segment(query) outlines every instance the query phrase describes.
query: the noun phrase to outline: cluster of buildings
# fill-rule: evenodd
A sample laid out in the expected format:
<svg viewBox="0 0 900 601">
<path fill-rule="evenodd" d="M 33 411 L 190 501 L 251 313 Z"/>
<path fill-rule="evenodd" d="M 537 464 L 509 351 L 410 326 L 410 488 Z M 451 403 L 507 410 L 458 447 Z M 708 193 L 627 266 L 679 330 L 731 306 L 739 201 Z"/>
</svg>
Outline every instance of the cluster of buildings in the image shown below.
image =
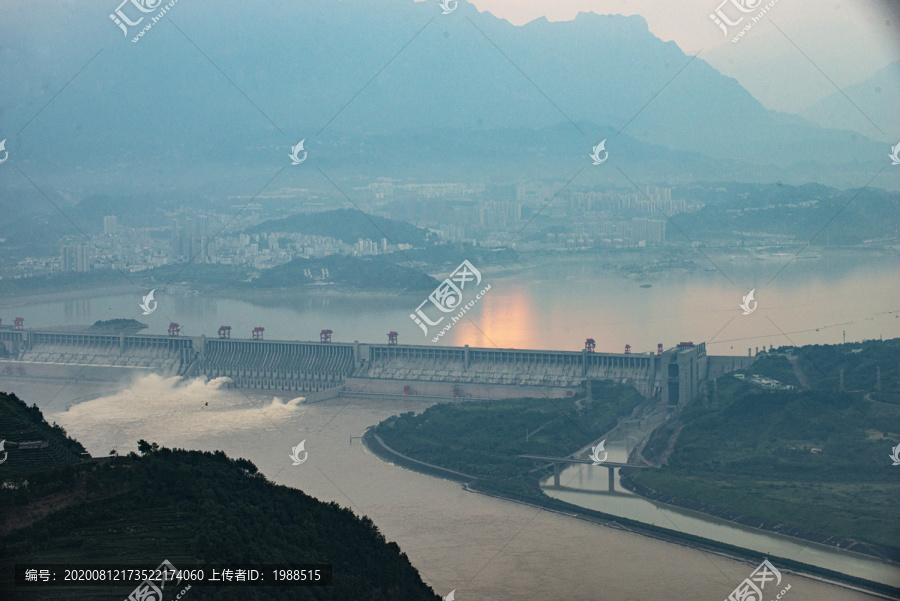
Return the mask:
<svg viewBox="0 0 900 601">
<path fill-rule="evenodd" d="M 380 181 L 360 190 L 369 195 L 377 214 L 436 231 L 444 241 L 487 245 L 502 244 L 528 223 L 528 231 L 517 237 L 516 248 L 520 250 L 561 250 L 590 247 L 629 247 L 662 246 L 665 242 L 667 217 L 701 208 L 701 204 L 673 198 L 671 188 L 648 186 L 636 191 L 580 190 L 557 195 L 558 190 L 532 185 L 506 185 L 422 184 L 397 185 L 388 181 Z"/>
<path fill-rule="evenodd" d="M 639 191 L 631 193 L 605 192 L 592 191 L 586 192 L 572 192 L 566 197 L 568 212 L 574 214 L 580 214 L 593 212 L 609 215 L 626 213 L 643 215 L 672 216 L 676 214 L 698 209 L 700 205 L 692 205 L 683 199 L 673 199 L 671 195 L 671 188 L 663 188 L 655 186 L 645 186 Z"/>
<path fill-rule="evenodd" d="M 572 233 L 547 233 L 545 246 L 558 250 L 601 247 L 618 248 L 654 246 L 661 246 L 665 244 L 666 224 L 665 220 L 639 217 L 628 220 L 606 220 L 594 222 L 576 222 Z"/>
<path fill-rule="evenodd" d="M 536 182 L 522 184 L 406 183 L 383 179 L 354 189 L 367 212 L 432 230 L 442 242 L 493 246 L 504 245 L 516 233 L 515 249 L 522 251 L 561 251 L 595 247 L 623 248 L 665 245 L 666 217 L 700 208 L 699 204 L 673 198 L 671 188 L 648 186 L 638 191 L 569 190 L 560 195 L 557 184 Z M 231 213 L 183 215 L 171 219 L 167 227 L 125 227 L 116 215 L 103 216 L 101 232 L 86 239 L 74 236 L 62 242 L 57 257 L 25 259 L 5 268 L 0 276 L 15 278 L 116 268 L 127 272 L 187 262 L 239 265 L 263 270 L 300 258 L 319 258 L 333 254 L 367 256 L 390 253 L 411 248 L 408 244 L 394 244 L 385 237 L 347 242 L 332 237 L 291 232 L 243 233 L 239 231 L 264 220 L 253 207 L 236 221 Z M 325 205 L 314 207 L 307 203 L 306 210 L 325 210 Z"/>
<path fill-rule="evenodd" d="M 59 261 L 60 271 L 64 273 L 69 272 L 86 272 L 91 270 L 92 251 L 89 244 L 71 244 L 60 247 L 60 257 Z"/>
<path fill-rule="evenodd" d="M 226 264 L 265 269 L 286 263 L 296 258 L 319 258 L 334 254 L 364 256 L 383 254 L 411 248 L 409 244 L 392 244 L 385 237 L 378 240 L 361 239 L 351 245 L 332 237 L 285 232 L 274 232 L 253 234 L 231 233 L 216 235 L 227 220 L 227 216 L 198 215 L 171 220 L 169 228 L 124 228 L 115 216 L 104 216 L 103 221 L 103 234 L 91 236 L 88 241 L 70 241 L 60 247 L 58 258 L 30 259 L 19 263 L 17 271 L 5 275 L 12 278 L 117 268 L 124 271 L 138 271 L 166 265 L 190 262 L 201 264 Z"/>
<path fill-rule="evenodd" d="M 216 238 L 215 263 L 249 266 L 258 269 L 265 269 L 286 263 L 296 258 L 319 258 L 335 254 L 355 256 L 367 256 L 390 253 L 411 248 L 409 244 L 391 244 L 385 237 L 378 240 L 360 239 L 353 245 L 331 237 L 287 232 L 269 232 L 254 234 L 240 234 Z"/>
<path fill-rule="evenodd" d="M 170 256 L 177 262 L 215 263 L 215 241 L 210 234 L 210 218 L 205 215 L 199 215 L 194 218 L 188 217 L 181 219 L 173 219 L 171 225 Z"/>
</svg>

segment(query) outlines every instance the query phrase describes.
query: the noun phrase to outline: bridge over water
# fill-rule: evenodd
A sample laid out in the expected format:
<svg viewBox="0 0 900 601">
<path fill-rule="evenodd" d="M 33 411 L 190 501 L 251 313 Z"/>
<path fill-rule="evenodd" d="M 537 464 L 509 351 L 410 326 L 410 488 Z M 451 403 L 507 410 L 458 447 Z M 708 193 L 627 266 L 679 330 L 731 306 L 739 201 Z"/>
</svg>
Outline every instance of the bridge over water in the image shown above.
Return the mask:
<svg viewBox="0 0 900 601">
<path fill-rule="evenodd" d="M 592 460 L 568 457 L 551 457 L 527 455 L 520 455 L 517 457 L 537 460 L 552 464 L 554 473 L 554 486 L 560 489 L 560 482 L 561 466 L 565 464 L 583 464 L 606 468 L 608 472 L 609 492 L 615 492 L 615 469 L 620 468 L 647 469 L 651 469 L 651 466 L 639 464 L 633 464 L 605 461 L 596 465 Z"/>
<path fill-rule="evenodd" d="M 234 387 L 306 393 L 311 398 L 338 392 L 386 395 L 416 394 L 465 398 L 507 398 L 527 396 L 570 397 L 592 380 L 615 381 L 632 385 L 643 395 L 674 406 L 696 399 L 703 381 L 744 365 L 750 358 L 707 358 L 704 344 L 680 345 L 656 354 L 624 354 L 565 351 L 329 342 L 312 342 L 148 335 L 132 335 L 12 328 L 0 325 L 0 376 L 118 380 L 138 374 L 156 373 L 165 376 L 228 378 Z"/>
</svg>

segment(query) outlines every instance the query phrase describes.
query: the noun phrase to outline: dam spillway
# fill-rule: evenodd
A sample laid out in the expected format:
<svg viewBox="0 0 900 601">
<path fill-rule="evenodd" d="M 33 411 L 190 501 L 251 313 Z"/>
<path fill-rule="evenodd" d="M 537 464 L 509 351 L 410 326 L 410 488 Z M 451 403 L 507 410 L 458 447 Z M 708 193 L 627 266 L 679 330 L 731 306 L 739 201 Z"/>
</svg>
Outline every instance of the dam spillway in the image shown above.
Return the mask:
<svg viewBox="0 0 900 601">
<path fill-rule="evenodd" d="M 328 343 L 268 341 L 228 339 L 224 340 L 206 340 L 200 339 L 197 373 L 188 375 L 202 375 L 209 378 L 228 377 L 236 387 L 291 391 L 318 392 L 342 386 L 345 377 L 353 371 L 355 363 L 352 344 Z"/>
<path fill-rule="evenodd" d="M 704 344 L 685 343 L 658 353 L 624 354 L 590 352 L 385 344 L 260 340 L 152 335 L 100 334 L 43 330 L 20 330 L 0 326 L 0 376 L 83 379 L 109 381 L 152 372 L 165 376 L 227 378 L 238 388 L 318 394 L 328 391 L 378 395 L 413 394 L 449 397 L 502 398 L 529 396 L 572 396 L 593 380 L 614 381 L 634 386 L 643 396 L 671 405 L 681 405 L 698 397 L 702 382 L 747 365 L 753 358 L 707 357 Z"/>
<path fill-rule="evenodd" d="M 193 342 L 187 338 L 152 336 L 128 336 L 121 334 L 101 334 L 74 332 L 38 330 L 15 330 L 8 328 L 0 328 L 0 353 L 0 375 L 19 375 L 35 377 L 71 377 L 77 373 L 85 380 L 100 380 L 117 379 L 115 375 L 147 373 L 157 373 L 164 376 L 182 375 L 194 359 Z"/>
</svg>

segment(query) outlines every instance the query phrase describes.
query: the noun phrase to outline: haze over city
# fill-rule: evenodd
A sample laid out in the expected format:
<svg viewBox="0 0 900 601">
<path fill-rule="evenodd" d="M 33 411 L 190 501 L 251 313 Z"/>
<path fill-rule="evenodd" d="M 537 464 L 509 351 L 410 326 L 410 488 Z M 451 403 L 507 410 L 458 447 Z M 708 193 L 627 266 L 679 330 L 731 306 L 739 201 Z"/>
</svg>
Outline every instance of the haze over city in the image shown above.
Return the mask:
<svg viewBox="0 0 900 601">
<path fill-rule="evenodd" d="M 460 0 L 281 0 L 262 7 L 234 1 L 146 0 L 66 2 L 0 3 L 0 598 L 17 600 L 440 599 L 653 600 L 667 598 L 795 601 L 900 598 L 900 516 L 895 509 L 900 471 L 900 112 L 900 4 L 883 0 L 822 4 L 808 1 Z"/>
</svg>

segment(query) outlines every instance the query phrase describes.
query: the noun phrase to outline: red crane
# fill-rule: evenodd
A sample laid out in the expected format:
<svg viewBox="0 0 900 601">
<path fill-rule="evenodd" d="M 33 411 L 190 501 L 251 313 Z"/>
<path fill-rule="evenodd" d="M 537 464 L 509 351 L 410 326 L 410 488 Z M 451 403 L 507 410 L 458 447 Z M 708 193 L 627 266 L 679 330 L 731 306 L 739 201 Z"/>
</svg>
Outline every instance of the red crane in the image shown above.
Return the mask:
<svg viewBox="0 0 900 601">
<path fill-rule="evenodd" d="M 588 338 L 587 340 L 586 338 L 584 350 L 590 353 L 594 353 L 596 344 L 595 340 L 592 338 Z"/>
<path fill-rule="evenodd" d="M 179 336 L 181 330 L 180 325 L 174 322 L 170 322 L 168 330 L 168 335 L 174 337 Z"/>
<path fill-rule="evenodd" d="M 218 330 L 218 334 L 219 338 L 225 339 L 226 338 L 230 338 L 231 332 L 231 326 L 222 325 Z"/>
<path fill-rule="evenodd" d="M 14 320 L 14 329 L 17 330 L 23 330 L 24 328 L 24 318 L 18 317 L 17 316 Z"/>
<path fill-rule="evenodd" d="M 263 332 L 264 334 L 264 328 L 258 326 L 253 328 L 252 333 L 252 340 L 264 340 Z"/>
<path fill-rule="evenodd" d="M 320 333 L 320 342 L 324 343 L 328 343 L 332 342 L 332 337 L 333 331 L 329 329 L 323 329 Z"/>
<path fill-rule="evenodd" d="M 626 344 L 625 347 L 625 354 L 630 354 L 631 352 L 631 346 L 630 344 Z"/>
<path fill-rule="evenodd" d="M 657 355 L 662 355 L 663 353 L 663 344 L 658 342 Z"/>
<path fill-rule="evenodd" d="M 388 344 L 391 345 L 397 345 L 398 343 L 398 334 L 396 331 L 392 331 L 387 334 L 388 336 Z"/>
</svg>

